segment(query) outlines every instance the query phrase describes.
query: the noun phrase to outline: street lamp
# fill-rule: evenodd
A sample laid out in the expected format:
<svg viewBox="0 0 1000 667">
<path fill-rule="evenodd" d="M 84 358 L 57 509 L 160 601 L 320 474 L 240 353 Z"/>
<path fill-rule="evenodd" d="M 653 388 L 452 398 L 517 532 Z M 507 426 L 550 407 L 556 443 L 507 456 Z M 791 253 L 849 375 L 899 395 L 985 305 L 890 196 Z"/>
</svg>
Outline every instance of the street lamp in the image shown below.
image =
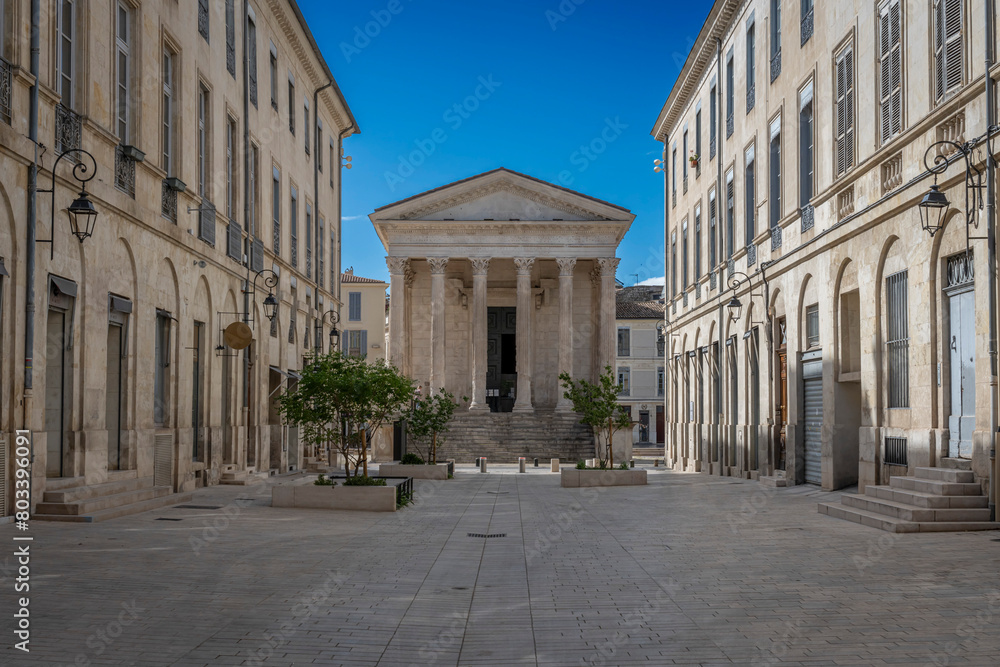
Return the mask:
<svg viewBox="0 0 1000 667">
<path fill-rule="evenodd" d="M 80 160 L 75 163 L 72 170 L 72 174 L 75 180 L 81 184 L 81 190 L 76 198 L 67 209 L 72 232 L 82 245 L 84 240 L 92 236 L 98 213 L 86 190 L 86 184 L 96 176 L 96 161 L 92 154 L 80 148 L 73 148 L 65 151 L 58 156 L 52 168 L 52 189 L 38 189 L 37 193 L 51 194 L 50 217 L 50 239 L 36 239 L 36 243 L 50 243 L 50 259 L 54 258 L 55 181 L 58 164 L 68 156 L 88 157 L 90 163 Z"/>
<path fill-rule="evenodd" d="M 274 289 L 278 283 L 278 275 L 273 271 L 268 269 L 264 269 L 255 273 L 250 291 L 250 299 L 253 300 L 257 291 L 257 283 L 260 278 L 264 277 L 264 286 L 268 288 L 268 293 L 263 302 L 264 314 L 272 323 L 277 314 L 279 303 L 274 294 Z M 252 325 L 254 320 L 248 311 L 246 319 Z"/>
<path fill-rule="evenodd" d="M 937 180 L 939 175 L 945 172 L 953 160 L 942 152 L 940 148 L 950 148 L 961 157 L 965 164 L 965 214 L 967 249 L 968 243 L 973 237 L 969 237 L 969 226 L 978 226 L 977 211 L 983 209 L 984 201 L 982 191 L 985 187 L 982 170 L 973 163 L 973 149 L 983 138 L 976 139 L 962 143 L 946 140 L 934 142 L 925 150 L 924 163 L 928 171 L 934 174 L 934 182 L 919 203 L 918 208 L 922 228 L 933 237 L 943 226 L 950 203 L 944 193 L 940 192 Z M 986 137 L 998 129 L 994 126 L 989 128 Z M 933 152 L 933 161 L 929 160 Z M 986 159 L 992 159 L 991 153 Z"/>
<path fill-rule="evenodd" d="M 334 351 L 339 345 L 340 333 L 336 326 L 340 320 L 339 313 L 333 310 L 330 310 L 317 319 L 316 323 L 317 341 L 322 330 L 323 323 L 329 321 L 331 325 L 330 338 L 330 352 Z"/>
<path fill-rule="evenodd" d="M 742 312 L 742 304 L 736 295 L 737 291 L 744 282 L 750 282 L 749 276 L 742 272 L 733 272 L 729 279 L 728 285 L 732 292 L 732 297 L 727 305 L 729 313 L 730 320 L 735 323 L 740 319 Z M 755 296 L 761 296 L 756 294 L 751 290 L 750 296 L 751 300 Z"/>
</svg>

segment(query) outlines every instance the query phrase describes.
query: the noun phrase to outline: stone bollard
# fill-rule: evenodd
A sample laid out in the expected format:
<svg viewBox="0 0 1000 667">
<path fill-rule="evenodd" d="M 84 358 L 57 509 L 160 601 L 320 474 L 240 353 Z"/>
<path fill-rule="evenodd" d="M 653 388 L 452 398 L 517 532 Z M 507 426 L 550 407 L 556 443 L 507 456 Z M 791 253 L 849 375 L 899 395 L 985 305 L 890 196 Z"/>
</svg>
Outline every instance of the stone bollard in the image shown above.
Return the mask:
<svg viewBox="0 0 1000 667">
<path fill-rule="evenodd" d="M 559 459 L 557 458 L 552 458 L 551 461 L 551 472 L 555 473 L 559 472 Z"/>
<path fill-rule="evenodd" d="M 539 460 L 536 456 L 534 459 L 534 467 L 537 468 L 539 467 Z"/>
<path fill-rule="evenodd" d="M 654 467 L 659 467 L 659 459 L 655 459 L 654 462 Z"/>
<path fill-rule="evenodd" d="M 631 459 L 629 463 L 630 463 L 630 468 L 634 468 L 635 466 L 635 460 L 633 459 Z"/>
<path fill-rule="evenodd" d="M 519 457 L 519 472 L 521 473 L 525 473 L 526 471 L 526 458 L 524 457 Z"/>
<path fill-rule="evenodd" d="M 487 458 L 485 457 L 481 457 L 480 460 L 480 472 L 482 473 L 486 473 L 487 471 Z"/>
</svg>

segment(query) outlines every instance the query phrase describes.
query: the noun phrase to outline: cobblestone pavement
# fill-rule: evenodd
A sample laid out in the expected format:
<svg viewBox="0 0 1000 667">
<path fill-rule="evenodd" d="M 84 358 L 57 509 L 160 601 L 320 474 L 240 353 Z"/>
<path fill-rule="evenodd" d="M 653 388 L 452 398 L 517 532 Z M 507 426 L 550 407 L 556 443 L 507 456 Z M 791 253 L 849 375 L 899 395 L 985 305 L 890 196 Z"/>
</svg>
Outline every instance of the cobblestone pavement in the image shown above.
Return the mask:
<svg viewBox="0 0 1000 667">
<path fill-rule="evenodd" d="M 1 665 L 734 665 L 1000 665 L 1000 533 L 893 535 L 817 514 L 816 503 L 838 498 L 810 487 L 767 489 L 753 482 L 649 469 L 649 486 L 562 490 L 557 475 L 531 468 L 527 475 L 496 465 L 485 475 L 466 466 L 447 482 L 416 482 L 417 503 L 393 515 L 269 508 L 270 481 L 249 487 L 215 487 L 199 490 L 190 504 L 215 509 L 171 508 L 91 525 L 33 522 L 31 529 L 31 654 L 13 650 L 14 526 L 0 526 Z"/>
</svg>

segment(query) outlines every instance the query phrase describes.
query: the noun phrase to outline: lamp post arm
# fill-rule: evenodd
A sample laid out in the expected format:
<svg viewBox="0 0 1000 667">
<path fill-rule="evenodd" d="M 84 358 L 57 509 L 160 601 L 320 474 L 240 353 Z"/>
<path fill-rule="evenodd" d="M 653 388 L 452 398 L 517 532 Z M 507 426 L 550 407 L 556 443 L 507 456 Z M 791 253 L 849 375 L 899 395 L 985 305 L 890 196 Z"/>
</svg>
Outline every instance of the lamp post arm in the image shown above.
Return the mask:
<svg viewBox="0 0 1000 667">
<path fill-rule="evenodd" d="M 73 178 L 81 184 L 84 192 L 86 191 L 86 184 L 96 176 L 97 167 L 96 160 L 92 154 L 81 148 L 71 148 L 60 154 L 56 159 L 51 169 L 52 188 L 46 189 L 36 189 L 36 193 L 50 194 L 50 239 L 36 239 L 35 243 L 50 243 L 50 260 L 54 258 L 54 228 L 55 200 L 55 183 L 58 165 L 65 157 L 73 155 L 89 158 L 89 165 L 85 160 L 80 160 L 75 163 L 72 170 Z"/>
</svg>

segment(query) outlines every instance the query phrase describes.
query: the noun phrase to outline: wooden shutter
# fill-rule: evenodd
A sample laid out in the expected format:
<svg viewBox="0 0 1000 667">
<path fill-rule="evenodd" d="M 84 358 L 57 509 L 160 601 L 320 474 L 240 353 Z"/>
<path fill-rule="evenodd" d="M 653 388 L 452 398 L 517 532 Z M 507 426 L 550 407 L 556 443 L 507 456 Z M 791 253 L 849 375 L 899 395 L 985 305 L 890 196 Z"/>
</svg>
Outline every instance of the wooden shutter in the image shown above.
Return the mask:
<svg viewBox="0 0 1000 667">
<path fill-rule="evenodd" d="M 901 131 L 901 13 L 899 0 L 891 0 L 880 9 L 879 26 L 879 67 L 880 127 L 881 142 L 885 143 Z"/>
<path fill-rule="evenodd" d="M 242 231 L 240 225 L 234 222 L 229 222 L 227 230 L 227 253 L 229 257 L 240 262 L 242 258 L 241 245 L 242 247 Z"/>
<path fill-rule="evenodd" d="M 962 14 L 962 0 L 943 0 L 943 32 L 944 42 L 943 46 L 944 56 L 944 92 L 948 92 L 961 85 L 963 72 Z"/>
<path fill-rule="evenodd" d="M 264 261 L 263 241 L 259 238 L 255 238 L 251 245 L 251 255 L 250 259 L 251 263 L 251 269 L 255 272 L 263 271 Z"/>
<path fill-rule="evenodd" d="M 215 244 L 216 211 L 213 204 L 207 200 L 203 200 L 199 214 L 199 237 L 203 240 L 213 245 Z"/>
<path fill-rule="evenodd" d="M 853 48 L 848 45 L 836 60 L 836 105 L 837 127 L 836 148 L 837 172 L 838 176 L 846 172 L 853 164 L 854 155 L 853 136 L 853 76 L 854 72 L 853 63 Z"/>
</svg>

